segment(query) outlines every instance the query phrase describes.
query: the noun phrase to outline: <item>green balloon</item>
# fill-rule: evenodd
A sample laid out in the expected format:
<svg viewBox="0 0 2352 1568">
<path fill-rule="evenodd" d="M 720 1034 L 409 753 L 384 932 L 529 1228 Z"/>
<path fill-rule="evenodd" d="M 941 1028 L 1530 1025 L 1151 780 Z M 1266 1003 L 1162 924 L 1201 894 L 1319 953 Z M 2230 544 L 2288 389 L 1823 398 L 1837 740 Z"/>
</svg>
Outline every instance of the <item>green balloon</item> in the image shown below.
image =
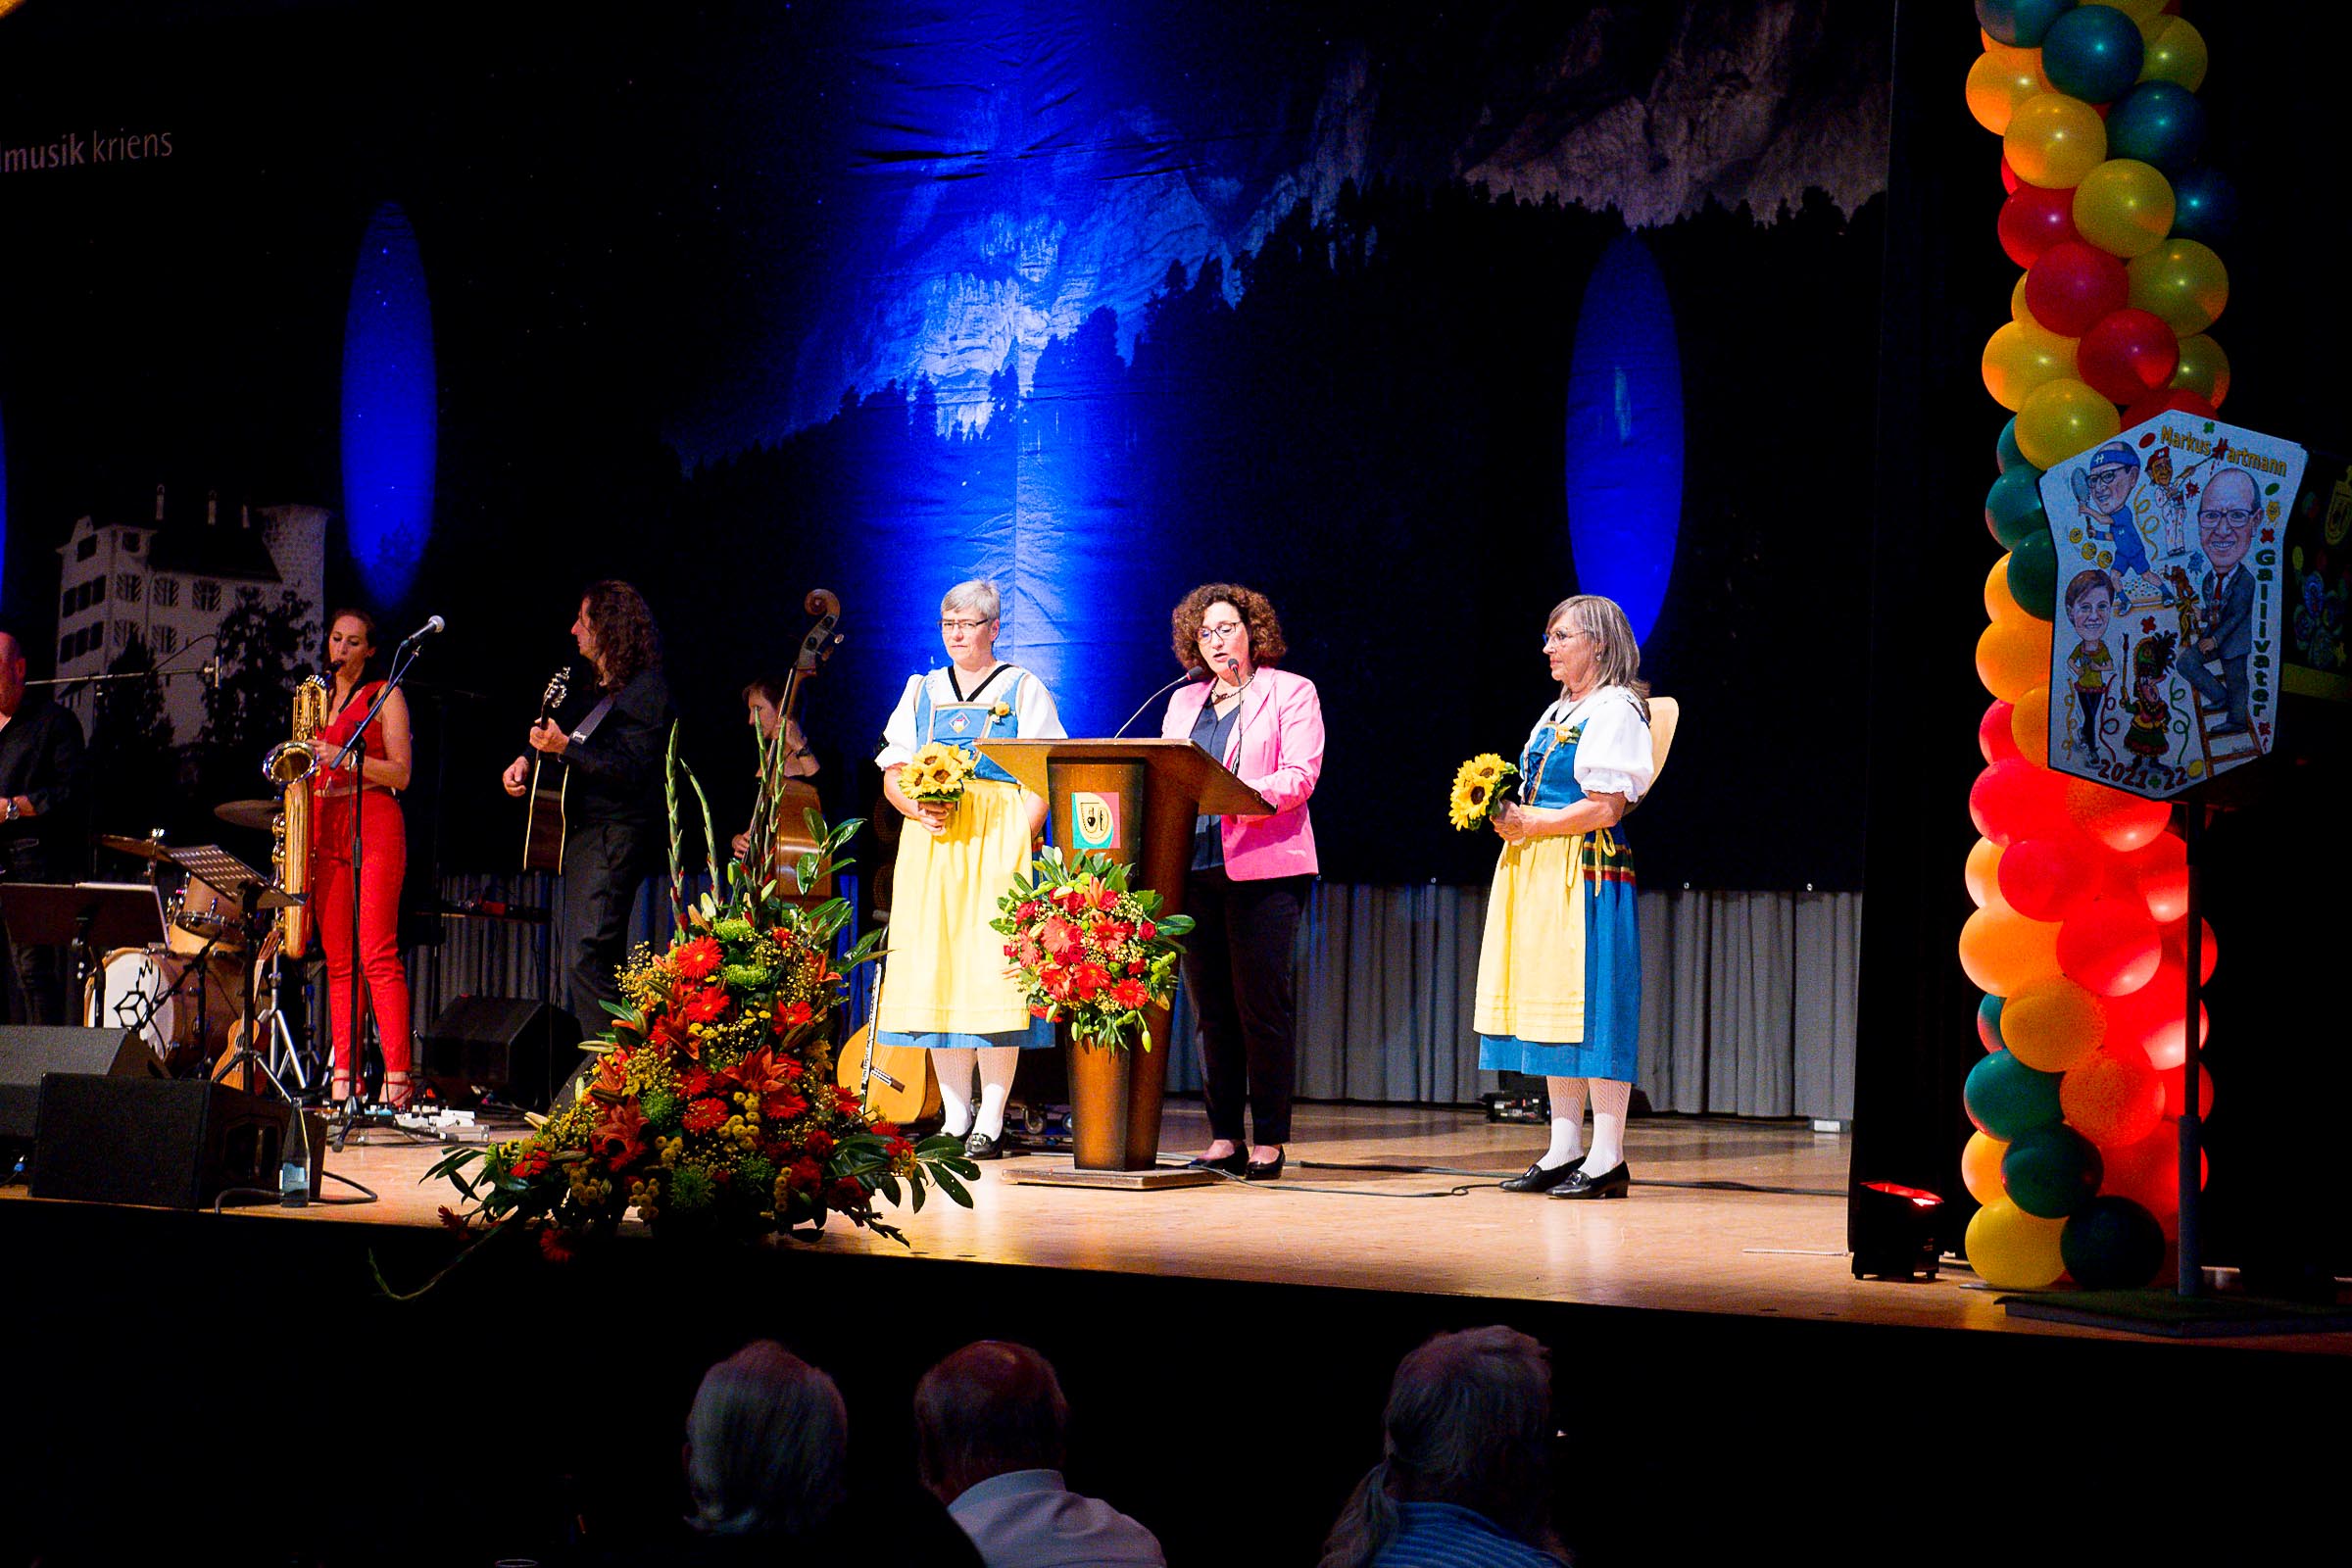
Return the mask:
<svg viewBox="0 0 2352 1568">
<path fill-rule="evenodd" d="M 1984 505 L 1984 517 L 1989 530 L 2004 549 L 2015 550 L 2017 541 L 2031 533 L 2047 533 L 2047 519 L 2040 502 L 2038 470 L 2023 465 L 2004 471 L 1989 487 Z"/>
<path fill-rule="evenodd" d="M 2030 466 L 2016 441 L 2016 419 L 2013 415 L 2005 424 L 1996 442 L 1996 461 L 2001 472 L 2006 473 L 2013 469 Z M 2038 480 L 2039 470 L 2034 470 L 2034 476 Z"/>
<path fill-rule="evenodd" d="M 2005 1043 L 2000 1032 L 2000 1022 L 2005 999 L 1994 995 L 1985 995 L 1980 1002 L 1977 1011 L 1977 1025 L 1980 1039 L 1989 1053 L 2005 1050 Z"/>
<path fill-rule="evenodd" d="M 2019 539 L 2012 548 L 2008 568 L 2008 587 L 2019 607 L 2035 617 L 2047 621 L 2054 620 L 2058 564 L 2054 546 L 2046 527 Z"/>
<path fill-rule="evenodd" d="M 2128 1289 L 2148 1285 L 2162 1268 L 2166 1243 L 2159 1222 L 2144 1206 L 2121 1196 L 2100 1196 L 2070 1216 L 2060 1236 L 2061 1254 L 2069 1274 L 2084 1289 Z"/>
<path fill-rule="evenodd" d="M 2001 1163 L 2004 1190 L 2021 1210 L 2044 1218 L 2065 1218 L 2083 1208 L 2095 1198 L 2103 1175 L 2103 1163 L 2096 1148 L 2071 1128 L 2058 1123 L 2034 1127 L 2012 1140 Z"/>
<path fill-rule="evenodd" d="M 2042 1072 L 2027 1066 L 2006 1050 L 1989 1053 L 1971 1069 L 1964 1086 L 1964 1103 L 1971 1121 L 1990 1138 L 2013 1143 L 2018 1137 L 2036 1128 L 2057 1124 L 2061 1119 L 2060 1090 L 2063 1074 Z"/>
</svg>

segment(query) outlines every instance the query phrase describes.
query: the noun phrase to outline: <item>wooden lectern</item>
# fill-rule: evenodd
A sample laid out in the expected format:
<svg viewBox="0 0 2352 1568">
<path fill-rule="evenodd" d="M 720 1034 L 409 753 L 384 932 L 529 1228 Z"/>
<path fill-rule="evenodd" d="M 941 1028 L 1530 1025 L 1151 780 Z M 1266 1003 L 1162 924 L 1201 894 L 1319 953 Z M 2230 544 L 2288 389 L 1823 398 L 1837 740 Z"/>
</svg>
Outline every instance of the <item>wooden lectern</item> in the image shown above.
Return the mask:
<svg viewBox="0 0 2352 1568">
<path fill-rule="evenodd" d="M 1164 913 L 1181 913 L 1198 815 L 1266 815 L 1274 808 L 1190 739 L 983 741 L 978 750 L 1050 803 L 1054 840 L 1070 863 L 1095 853 L 1141 870 L 1135 885 L 1160 893 Z M 1155 1170 L 1168 1052 L 1175 1047 L 1169 1008 L 1152 1005 L 1143 1011 L 1153 1049 L 1119 1053 L 1072 1045 L 1070 1062 L 1075 1171 L 1054 1177 L 1082 1184 L 1132 1187 L 1189 1184 L 1211 1173 Z"/>
</svg>

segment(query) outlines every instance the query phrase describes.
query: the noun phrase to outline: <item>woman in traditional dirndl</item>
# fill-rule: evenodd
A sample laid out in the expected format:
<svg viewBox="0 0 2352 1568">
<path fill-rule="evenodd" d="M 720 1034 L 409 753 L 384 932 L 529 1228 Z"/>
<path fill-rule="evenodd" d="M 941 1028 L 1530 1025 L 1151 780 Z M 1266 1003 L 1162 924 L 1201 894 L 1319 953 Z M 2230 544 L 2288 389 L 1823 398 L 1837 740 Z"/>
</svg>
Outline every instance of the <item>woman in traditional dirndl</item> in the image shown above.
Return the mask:
<svg viewBox="0 0 2352 1568">
<path fill-rule="evenodd" d="M 993 582 L 965 581 L 942 601 L 941 629 L 950 664 L 909 679 L 886 728 L 879 756 L 887 799 L 909 822 L 899 838 L 876 1041 L 932 1050 L 949 1135 L 966 1138 L 966 1153 L 981 1159 L 1001 1157 L 1005 1108 L 1021 1050 L 1053 1047 L 1054 1026 L 1031 1016 L 1022 994 L 1006 971 L 1003 940 L 988 924 L 999 915 L 998 901 L 1027 865 L 1048 806 L 976 749 L 983 740 L 1064 737 L 1054 699 L 1034 674 L 993 657 L 1000 624 L 1000 594 Z M 920 747 L 937 740 L 976 758 L 976 771 L 956 803 L 919 803 L 902 792 L 897 771 Z M 976 1064 L 982 1088 L 975 1107 L 970 1081 Z"/>
<path fill-rule="evenodd" d="M 1482 1068 L 1544 1075 L 1550 1096 L 1551 1139 L 1545 1153 L 1503 1188 L 1572 1199 L 1623 1198 L 1631 1182 L 1622 1140 L 1637 1068 L 1642 977 L 1636 889 L 1621 818 L 1647 789 L 1655 770 L 1638 644 L 1622 609 L 1607 598 L 1578 594 L 1557 606 L 1546 620 L 1543 652 L 1561 692 L 1538 721 L 1519 760 L 1516 795 L 1493 818 L 1504 844 L 1494 875 L 1482 946 L 1474 1012 Z M 1593 1136 L 1589 1150 L 1582 1141 L 1587 1099 L 1592 1108 Z"/>
</svg>

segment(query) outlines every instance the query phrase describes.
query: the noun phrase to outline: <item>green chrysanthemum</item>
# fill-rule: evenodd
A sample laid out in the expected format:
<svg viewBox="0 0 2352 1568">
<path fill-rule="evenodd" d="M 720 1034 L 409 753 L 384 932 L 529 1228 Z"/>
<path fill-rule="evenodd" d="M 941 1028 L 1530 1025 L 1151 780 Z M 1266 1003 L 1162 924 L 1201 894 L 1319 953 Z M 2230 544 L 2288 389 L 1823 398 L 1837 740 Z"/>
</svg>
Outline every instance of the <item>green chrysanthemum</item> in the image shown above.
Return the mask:
<svg viewBox="0 0 2352 1568">
<path fill-rule="evenodd" d="M 683 1108 L 679 1097 L 666 1091 L 657 1090 L 640 1095 L 639 1106 L 648 1123 L 664 1134 L 675 1134 Z"/>
<path fill-rule="evenodd" d="M 707 1207 L 714 1197 L 715 1189 L 708 1173 L 696 1166 L 680 1165 L 673 1171 L 666 1206 L 674 1212 L 683 1213 L 695 1212 Z"/>
</svg>

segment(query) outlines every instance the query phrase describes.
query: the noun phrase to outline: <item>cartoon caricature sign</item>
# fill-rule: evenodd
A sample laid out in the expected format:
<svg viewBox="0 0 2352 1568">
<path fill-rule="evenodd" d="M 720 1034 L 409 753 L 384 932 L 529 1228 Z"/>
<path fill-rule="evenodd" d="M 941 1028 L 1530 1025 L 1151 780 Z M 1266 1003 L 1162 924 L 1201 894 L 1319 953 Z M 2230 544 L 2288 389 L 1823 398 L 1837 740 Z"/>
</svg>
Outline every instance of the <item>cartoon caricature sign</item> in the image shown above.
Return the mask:
<svg viewBox="0 0 2352 1568">
<path fill-rule="evenodd" d="M 2044 473 L 2039 488 L 2058 563 L 2050 691 L 2049 766 L 2150 798 L 2167 798 L 2262 756 L 2271 749 L 2281 666 L 2281 540 L 2307 459 L 2302 447 L 2212 419 L 2171 413 L 2144 422 Z"/>
</svg>

